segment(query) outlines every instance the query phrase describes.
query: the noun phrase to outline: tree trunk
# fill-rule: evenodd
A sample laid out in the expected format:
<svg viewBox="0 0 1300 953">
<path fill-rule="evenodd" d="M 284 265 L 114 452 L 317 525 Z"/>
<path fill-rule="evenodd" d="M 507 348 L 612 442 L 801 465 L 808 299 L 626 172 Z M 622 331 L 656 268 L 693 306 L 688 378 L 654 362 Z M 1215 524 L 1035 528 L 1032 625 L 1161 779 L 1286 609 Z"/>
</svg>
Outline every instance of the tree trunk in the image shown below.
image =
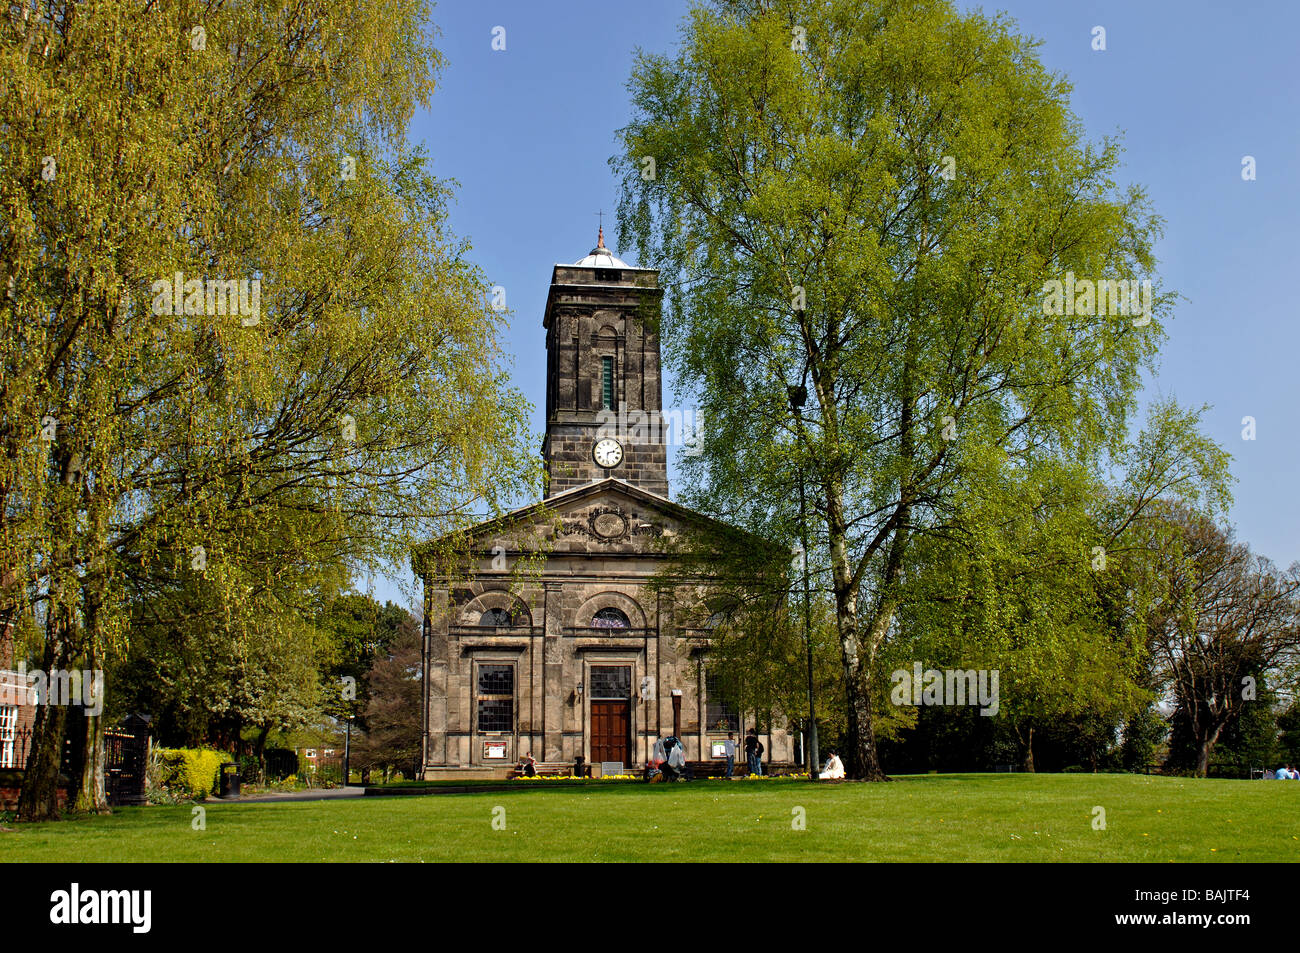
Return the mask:
<svg viewBox="0 0 1300 953">
<path fill-rule="evenodd" d="M 79 812 L 97 814 L 111 814 L 106 795 L 106 748 L 104 716 L 106 686 L 103 672 L 107 635 L 102 611 L 107 599 L 108 579 L 106 564 L 107 506 L 98 492 L 90 500 L 90 524 L 94 549 L 89 562 L 89 570 L 82 581 L 85 658 L 85 671 L 90 673 L 95 696 L 84 713 L 81 736 L 76 739 L 81 748 L 80 771 L 68 780 L 76 789 L 70 792 L 70 801 L 74 798 L 73 809 Z M 89 698 L 91 693 L 83 688 L 83 699 Z"/>
<path fill-rule="evenodd" d="M 265 723 L 260 727 L 255 744 L 257 760 L 259 767 L 259 783 L 265 783 L 266 773 L 265 748 L 270 729 L 269 723 Z"/>
<path fill-rule="evenodd" d="M 888 780 L 879 761 L 874 734 L 874 725 L 869 675 L 869 663 L 864 664 L 861 656 L 856 614 L 856 597 L 850 593 L 837 593 L 837 620 L 840 632 L 841 656 L 845 677 L 847 709 L 847 751 L 849 762 L 846 767 L 851 777 L 858 780 L 879 781 Z"/>
<path fill-rule="evenodd" d="M 858 591 L 849 562 L 846 541 L 846 525 L 843 517 L 842 488 L 833 478 L 826 486 L 828 543 L 836 606 L 836 621 L 840 644 L 847 705 L 846 772 L 852 779 L 875 781 L 888 780 L 880 765 L 875 742 L 871 700 L 869 659 L 864 663 L 858 624 Z"/>
<path fill-rule="evenodd" d="M 1212 729 L 1208 729 L 1204 732 L 1198 732 L 1195 771 L 1197 777 L 1206 777 L 1208 773 L 1208 761 L 1211 753 L 1223 728 L 1222 724 Z"/>
<path fill-rule="evenodd" d="M 1028 773 L 1036 773 L 1035 769 L 1032 744 L 1033 744 L 1033 728 L 1031 725 L 1028 730 L 1028 735 L 1025 747 L 1025 753 L 1022 766 L 1024 771 Z"/>
<path fill-rule="evenodd" d="M 875 741 L 871 699 L 869 689 L 859 687 L 856 691 L 851 688 L 848 693 L 847 723 L 848 733 L 852 746 L 849 751 L 853 764 L 850 775 L 855 779 L 871 781 L 889 781 L 880 763 Z"/>
<path fill-rule="evenodd" d="M 97 814 L 110 814 L 111 810 L 106 797 L 106 746 L 103 716 L 86 713 L 80 724 L 82 735 L 79 741 L 82 746 L 82 753 L 79 777 L 71 778 L 70 782 L 79 781 L 72 810 L 79 812 Z"/>
<path fill-rule="evenodd" d="M 16 816 L 20 821 L 38 821 L 56 819 L 60 816 L 58 801 L 58 786 L 66 733 L 67 705 L 49 703 L 60 699 L 50 699 L 48 684 L 52 673 L 66 671 L 70 662 L 70 613 L 66 606 L 52 600 L 49 610 L 46 644 L 42 660 L 47 683 L 46 693 L 37 709 Z"/>
</svg>

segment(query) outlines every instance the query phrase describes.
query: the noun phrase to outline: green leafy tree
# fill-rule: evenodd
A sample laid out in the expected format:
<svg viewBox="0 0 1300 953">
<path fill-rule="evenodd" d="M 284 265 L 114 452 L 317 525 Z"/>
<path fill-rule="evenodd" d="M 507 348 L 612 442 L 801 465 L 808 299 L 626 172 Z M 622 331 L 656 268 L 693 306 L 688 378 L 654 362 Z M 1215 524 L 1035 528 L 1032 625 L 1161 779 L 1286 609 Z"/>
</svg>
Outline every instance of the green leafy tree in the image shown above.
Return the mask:
<svg viewBox="0 0 1300 953">
<path fill-rule="evenodd" d="M 364 707 L 366 731 L 356 742 L 351 763 L 362 770 L 381 768 L 386 778 L 393 769 L 402 771 L 408 779 L 415 777 L 419 767 L 422 751 L 424 709 L 421 698 L 422 680 L 422 640 L 420 623 L 412 614 L 406 613 L 399 623 L 389 644 L 377 653 L 368 673 L 371 692 Z"/>
<path fill-rule="evenodd" d="M 1171 761 L 1204 777 L 1217 744 L 1248 712 L 1257 725 L 1273 721 L 1271 695 L 1267 690 L 1267 680 L 1291 669 L 1300 653 L 1300 563 L 1280 572 L 1271 562 L 1235 540 L 1233 532 L 1202 515 L 1184 510 L 1171 510 L 1165 534 L 1159 536 L 1158 564 L 1163 572 L 1164 589 L 1147 614 L 1151 652 L 1163 684 L 1176 705 L 1172 720 Z M 1236 735 L 1241 755 L 1260 747 L 1244 728 Z M 1253 712 L 1258 707 L 1270 708 L 1270 714 Z"/>
<path fill-rule="evenodd" d="M 133 606 L 190 572 L 204 580 L 195 612 L 221 617 L 224 632 L 253 631 L 273 646 L 278 626 L 298 627 L 306 617 L 281 573 L 310 575 L 309 593 L 342 589 L 338 574 L 398 563 L 414 542 L 458 524 L 462 514 L 531 483 L 523 399 L 503 381 L 497 336 L 502 317 L 485 306 L 487 283 L 445 224 L 449 189 L 404 142 L 406 122 L 430 94 L 442 59 L 430 43 L 427 4 L 345 3 L 142 4 L 120 0 L 96 5 L 61 2 L 14 8 L 0 34 L 0 127 L 6 144 L 0 181 L 0 322 L 1 611 L 31 612 L 44 629 L 43 668 L 100 667 L 126 644 Z M 23 818 L 52 817 L 67 712 L 57 706 L 41 706 L 19 812 Z M 84 752 L 74 800 L 80 810 L 104 810 L 102 719 L 88 717 L 72 741 Z M 254 597 L 259 592 L 289 599 L 289 607 Z M 478 435 L 491 430 L 491 453 Z M 250 686 L 246 700 L 267 699 Z"/>
<path fill-rule="evenodd" d="M 335 716 L 361 715 L 359 727 L 365 728 L 364 713 L 370 699 L 369 674 L 377 658 L 384 656 L 410 618 L 409 611 L 391 602 L 381 604 L 367 594 L 350 593 L 334 599 L 317 619 L 317 624 L 327 635 L 329 646 L 328 658 L 322 672 L 323 686 L 329 712 Z"/>
<path fill-rule="evenodd" d="M 1151 280 L 1158 223 L 1140 190 L 1116 188 L 1117 143 L 1088 144 L 1068 105 L 1069 85 L 1040 66 L 1031 41 L 1016 34 L 1006 19 L 961 14 L 943 0 L 720 0 L 690 11 L 676 54 L 639 56 L 631 78 L 633 114 L 613 163 L 623 177 L 619 229 L 668 278 L 663 337 L 678 378 L 695 391 L 705 423 L 699 454 L 684 459 L 692 504 L 754 529 L 789 518 L 800 484 L 807 483 L 816 543 L 828 563 L 847 717 L 847 765 L 857 778 L 884 779 L 875 744 L 879 652 L 898 622 L 905 572 L 918 539 L 943 531 L 958 492 L 1048 459 L 1092 467 L 1123 442 L 1141 371 L 1156 352 L 1169 299 L 1153 285 L 1140 315 L 1092 314 L 1086 300 L 1060 314 L 1047 282 L 1078 277 Z"/>
<path fill-rule="evenodd" d="M 1300 764 L 1300 706 L 1293 700 L 1286 708 L 1277 715 L 1276 723 L 1279 730 L 1279 735 L 1277 741 L 1279 753 L 1287 763 Z"/>
<path fill-rule="evenodd" d="M 1039 460 L 1010 473 L 978 475 L 961 483 L 945 522 L 914 544 L 893 656 L 906 667 L 923 658 L 927 667 L 998 670 L 1001 700 L 997 718 L 1017 741 L 1023 767 L 1034 770 L 1034 735 L 1066 739 L 1077 757 L 1095 768 L 1108 758 L 1122 723 L 1140 721 L 1162 689 L 1152 672 L 1145 613 L 1152 597 L 1150 553 L 1142 544 L 1146 532 L 1160 526 L 1173 501 L 1217 512 L 1226 507 L 1228 478 L 1225 452 L 1199 432 L 1200 414 L 1160 400 L 1149 408 L 1145 427 L 1114 456 L 1114 486 L 1102 484 L 1098 474 L 1064 460 Z"/>
</svg>

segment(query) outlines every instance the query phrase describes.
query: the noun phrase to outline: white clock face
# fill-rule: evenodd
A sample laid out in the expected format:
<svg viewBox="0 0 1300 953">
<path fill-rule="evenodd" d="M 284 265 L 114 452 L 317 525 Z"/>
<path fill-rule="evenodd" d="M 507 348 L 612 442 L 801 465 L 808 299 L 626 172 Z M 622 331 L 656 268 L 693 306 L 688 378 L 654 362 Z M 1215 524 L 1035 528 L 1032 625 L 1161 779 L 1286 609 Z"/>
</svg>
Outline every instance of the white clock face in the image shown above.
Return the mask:
<svg viewBox="0 0 1300 953">
<path fill-rule="evenodd" d="M 594 445 L 593 452 L 593 458 L 600 467 L 611 468 L 617 466 L 623 458 L 623 449 L 616 439 L 610 438 L 603 438 Z"/>
</svg>

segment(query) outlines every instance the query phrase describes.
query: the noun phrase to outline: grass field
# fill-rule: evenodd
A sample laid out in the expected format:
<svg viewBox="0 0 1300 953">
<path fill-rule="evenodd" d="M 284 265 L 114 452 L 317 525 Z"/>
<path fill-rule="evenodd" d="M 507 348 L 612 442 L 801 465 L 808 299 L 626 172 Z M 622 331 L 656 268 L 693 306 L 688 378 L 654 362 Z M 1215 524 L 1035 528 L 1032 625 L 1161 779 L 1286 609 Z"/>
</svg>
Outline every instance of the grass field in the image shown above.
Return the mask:
<svg viewBox="0 0 1300 953">
<path fill-rule="evenodd" d="M 1011 775 L 918 775 L 887 784 L 812 785 L 793 781 L 704 781 L 681 785 L 521 785 L 519 791 L 270 804 L 206 803 L 206 830 L 193 830 L 191 806 L 119 809 L 113 816 L 30 826 L 10 823 L 0 835 L 0 862 L 43 861 L 350 861 L 1076 861 L 1080 862 L 1300 861 L 1300 784 L 1108 775 Z M 1094 830 L 1094 807 L 1105 808 L 1105 830 Z M 504 809 L 504 829 L 493 829 L 496 808 Z M 791 829 L 801 807 L 807 829 Z"/>
</svg>

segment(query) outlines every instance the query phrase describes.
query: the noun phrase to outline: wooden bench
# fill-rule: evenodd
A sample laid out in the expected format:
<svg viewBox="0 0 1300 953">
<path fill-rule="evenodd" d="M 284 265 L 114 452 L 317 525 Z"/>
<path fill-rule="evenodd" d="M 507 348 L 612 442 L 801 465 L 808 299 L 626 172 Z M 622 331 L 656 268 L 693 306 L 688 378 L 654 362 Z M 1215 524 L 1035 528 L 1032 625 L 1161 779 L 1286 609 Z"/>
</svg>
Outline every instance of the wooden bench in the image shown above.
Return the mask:
<svg viewBox="0 0 1300 953">
<path fill-rule="evenodd" d="M 688 761 L 686 765 L 690 776 L 696 779 L 714 777 L 721 778 L 726 776 L 726 761 L 721 759 L 702 761 Z M 733 772 L 733 777 L 740 777 L 747 776 L 749 772 L 747 766 L 741 759 L 737 759 Z"/>
<path fill-rule="evenodd" d="M 569 777 L 573 776 L 574 762 L 549 762 L 539 761 L 534 764 L 537 776 Z M 522 770 L 517 767 L 510 770 L 507 775 L 508 780 L 526 776 Z"/>
</svg>

